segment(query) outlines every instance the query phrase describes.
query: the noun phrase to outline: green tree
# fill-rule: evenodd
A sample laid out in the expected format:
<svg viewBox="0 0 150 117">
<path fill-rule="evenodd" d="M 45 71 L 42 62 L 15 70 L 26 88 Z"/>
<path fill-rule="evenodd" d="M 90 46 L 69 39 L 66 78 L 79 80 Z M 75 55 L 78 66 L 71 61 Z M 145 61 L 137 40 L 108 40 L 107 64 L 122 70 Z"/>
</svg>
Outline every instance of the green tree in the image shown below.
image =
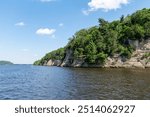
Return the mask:
<svg viewBox="0 0 150 117">
<path fill-rule="evenodd" d="M 96 59 L 96 55 L 97 51 L 95 43 L 91 41 L 89 45 L 86 46 L 86 61 L 91 64 L 95 63 Z"/>
</svg>

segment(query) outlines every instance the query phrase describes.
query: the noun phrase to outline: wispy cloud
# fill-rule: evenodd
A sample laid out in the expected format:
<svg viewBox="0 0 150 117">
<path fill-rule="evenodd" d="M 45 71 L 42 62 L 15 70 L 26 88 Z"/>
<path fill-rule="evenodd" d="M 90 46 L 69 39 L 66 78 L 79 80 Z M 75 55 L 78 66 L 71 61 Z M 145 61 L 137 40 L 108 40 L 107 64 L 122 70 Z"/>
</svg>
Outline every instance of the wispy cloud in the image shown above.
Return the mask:
<svg viewBox="0 0 150 117">
<path fill-rule="evenodd" d="M 57 0 L 39 0 L 42 2 L 50 2 L 55 1 Z"/>
<path fill-rule="evenodd" d="M 129 3 L 129 0 L 92 0 L 88 3 L 89 9 L 87 10 L 83 10 L 83 12 L 82 10 L 83 14 L 87 15 L 91 13 L 92 12 L 96 11 L 100 9 L 102 9 L 106 11 L 113 10 L 117 10 L 115 9 L 121 8 L 121 5 L 124 5 Z"/>
<path fill-rule="evenodd" d="M 57 31 L 54 29 L 45 28 L 41 28 L 37 30 L 36 33 L 38 35 L 42 35 L 45 36 L 43 35 L 52 36 L 53 37 L 55 32 Z"/>
<path fill-rule="evenodd" d="M 16 26 L 25 26 L 25 23 L 23 22 L 19 22 L 14 25 Z"/>
<path fill-rule="evenodd" d="M 59 26 L 62 27 L 65 25 L 62 23 L 60 23 Z"/>
<path fill-rule="evenodd" d="M 22 49 L 23 52 L 28 52 L 30 50 L 28 49 Z"/>
</svg>

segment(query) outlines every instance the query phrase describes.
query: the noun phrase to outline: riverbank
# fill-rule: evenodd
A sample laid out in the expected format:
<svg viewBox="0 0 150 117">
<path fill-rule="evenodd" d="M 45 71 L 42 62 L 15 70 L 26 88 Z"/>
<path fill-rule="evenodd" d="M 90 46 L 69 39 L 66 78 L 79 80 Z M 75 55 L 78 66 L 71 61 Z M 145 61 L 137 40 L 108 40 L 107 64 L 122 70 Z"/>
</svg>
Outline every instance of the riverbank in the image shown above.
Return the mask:
<svg viewBox="0 0 150 117">
<path fill-rule="evenodd" d="M 124 57 L 122 57 L 118 54 L 116 54 L 112 57 L 108 57 L 104 64 L 90 64 L 86 63 L 84 59 L 75 59 L 72 61 L 70 61 L 72 57 L 72 51 L 70 50 L 68 50 L 65 57 L 63 61 L 61 60 L 54 60 L 50 59 L 49 61 L 45 61 L 44 66 L 52 66 L 69 67 L 93 67 L 110 68 L 150 68 L 150 39 L 148 40 L 147 41 L 147 42 L 142 45 L 140 42 L 138 45 L 136 51 L 133 52 L 130 59 L 128 59 Z M 139 46 L 140 45 L 142 46 Z M 140 47 L 142 48 L 139 48 Z"/>
</svg>

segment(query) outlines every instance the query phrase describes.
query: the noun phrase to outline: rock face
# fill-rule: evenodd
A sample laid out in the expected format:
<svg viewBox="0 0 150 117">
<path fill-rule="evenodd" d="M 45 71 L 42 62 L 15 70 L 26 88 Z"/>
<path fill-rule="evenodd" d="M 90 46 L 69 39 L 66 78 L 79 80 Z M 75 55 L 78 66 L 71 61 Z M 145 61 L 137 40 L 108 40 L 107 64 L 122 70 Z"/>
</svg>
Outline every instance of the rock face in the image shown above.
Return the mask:
<svg viewBox="0 0 150 117">
<path fill-rule="evenodd" d="M 108 57 L 106 63 L 105 62 L 105 67 L 115 67 L 130 68 L 149 68 L 150 66 L 150 40 L 146 40 L 148 41 L 142 45 L 141 43 L 138 44 L 138 42 L 135 43 L 137 44 L 135 45 L 140 45 L 136 47 L 136 51 L 134 51 L 130 59 L 123 58 L 118 55 L 117 57 L 117 55 L 113 57 L 109 58 L 111 57 Z M 148 56 L 145 55 L 147 54 Z"/>
<path fill-rule="evenodd" d="M 73 51 L 71 50 L 67 50 L 65 58 L 62 63 L 61 66 L 62 67 L 67 67 L 71 66 L 71 65 L 73 62 Z"/>
<path fill-rule="evenodd" d="M 63 61 L 61 60 L 50 60 L 46 63 L 43 65 L 52 66 L 71 67 L 98 67 L 115 68 L 150 68 L 150 39 L 146 40 L 148 41 L 142 42 L 140 43 L 136 41 L 137 42 L 130 42 L 135 48 L 136 49 L 133 53 L 130 59 L 128 59 L 124 57 L 122 57 L 118 54 L 116 54 L 112 57 L 108 57 L 105 63 L 103 64 L 93 64 L 91 65 L 87 64 L 83 58 L 78 59 L 74 59 L 73 56 L 73 52 L 72 50 L 68 50 L 66 51 L 66 55 Z"/>
<path fill-rule="evenodd" d="M 148 68 L 150 68 L 150 62 L 148 62 L 145 67 Z"/>
<path fill-rule="evenodd" d="M 60 66 L 62 62 L 61 60 L 50 60 L 44 65 L 47 66 Z"/>
</svg>

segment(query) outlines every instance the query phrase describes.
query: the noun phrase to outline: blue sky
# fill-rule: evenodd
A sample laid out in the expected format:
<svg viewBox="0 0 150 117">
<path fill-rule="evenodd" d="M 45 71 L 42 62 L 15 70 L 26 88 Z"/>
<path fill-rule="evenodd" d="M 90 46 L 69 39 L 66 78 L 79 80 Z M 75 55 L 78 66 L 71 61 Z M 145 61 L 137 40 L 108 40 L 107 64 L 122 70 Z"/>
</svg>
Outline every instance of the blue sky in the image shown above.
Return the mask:
<svg viewBox="0 0 150 117">
<path fill-rule="evenodd" d="M 44 56 L 47 53 L 58 48 L 65 46 L 67 43 L 69 38 L 77 31 L 83 28 L 87 28 L 98 24 L 98 18 L 103 18 L 109 21 L 119 19 L 122 14 L 125 15 L 130 14 L 140 9 L 145 8 L 150 8 L 150 0 L 1 0 L 0 3 L 0 60 L 6 60 L 11 61 L 17 64 L 30 64 Z"/>
</svg>

